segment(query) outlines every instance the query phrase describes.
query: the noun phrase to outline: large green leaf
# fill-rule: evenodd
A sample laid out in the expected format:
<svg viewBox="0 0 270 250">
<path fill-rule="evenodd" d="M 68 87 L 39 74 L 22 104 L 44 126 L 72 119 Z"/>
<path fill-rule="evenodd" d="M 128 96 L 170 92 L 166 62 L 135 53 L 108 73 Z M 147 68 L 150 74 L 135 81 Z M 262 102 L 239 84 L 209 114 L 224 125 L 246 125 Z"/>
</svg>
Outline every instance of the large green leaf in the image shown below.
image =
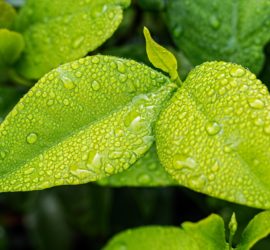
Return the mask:
<svg viewBox="0 0 270 250">
<path fill-rule="evenodd" d="M 108 185 L 117 187 L 128 186 L 140 187 L 145 186 L 145 187 L 152 186 L 161 186 L 176 185 L 176 181 L 171 178 L 169 174 L 165 171 L 164 167 L 160 164 L 154 144 L 149 151 L 131 167 L 127 170 L 121 173 L 114 175 L 110 176 L 99 181 L 98 183 L 102 185 Z"/>
<path fill-rule="evenodd" d="M 224 250 L 228 248 L 225 239 L 225 235 L 224 224 L 222 218 L 216 215 L 212 215 L 207 218 L 197 223 L 186 222 L 182 224 L 183 229 L 176 227 L 170 227 L 152 226 L 137 228 L 125 231 L 115 236 L 104 248 L 104 250 L 128 249 L 129 250 L 200 250 L 204 249 L 211 250 Z"/>
<path fill-rule="evenodd" d="M 207 0 L 197 0 L 193 1 L 187 0 L 176 0 L 172 1 L 168 1 L 167 12 L 168 23 L 173 37 L 179 48 L 184 51 L 193 64 L 197 65 L 205 61 L 218 60 L 231 61 L 242 65 L 257 73 L 261 70 L 264 59 L 263 48 L 270 39 L 270 2 L 267 0 L 231 0 L 223 1 L 215 0 L 211 1 Z"/>
<path fill-rule="evenodd" d="M 13 63 L 18 59 L 24 47 L 24 42 L 23 38 L 20 33 L 15 32 L 5 29 L 0 29 L 0 68 L 11 65 Z"/>
<path fill-rule="evenodd" d="M 25 77 L 30 78 L 37 79 L 50 70 L 60 64 L 77 59 L 85 55 L 90 51 L 94 50 L 109 38 L 117 28 L 121 21 L 123 9 L 129 5 L 130 0 L 81 0 L 77 1 L 69 0 L 64 1 L 58 0 L 46 0 L 42 1 L 28 0 L 26 4 L 22 9 L 17 19 L 16 29 L 22 33 L 26 42 L 26 48 L 24 53 L 18 64 L 18 72 Z"/>
<path fill-rule="evenodd" d="M 181 88 L 170 101 L 167 107 L 161 114 L 156 126 L 156 137 L 158 154 L 162 164 L 180 184 L 200 192 L 216 197 L 243 204 L 260 208 L 270 208 L 270 150 L 270 97 L 267 89 L 256 76 L 244 68 L 234 64 L 222 62 L 210 62 L 197 67 L 191 72 Z"/>
<path fill-rule="evenodd" d="M 153 70 L 134 61 L 102 56 L 94 56 L 63 65 L 47 74 L 25 95 L 7 117 L 0 127 L 0 179 L 0 191 L 14 191 L 40 189 L 63 184 L 78 184 L 96 180 L 125 170 L 145 153 L 150 147 L 153 141 L 152 124 L 156 119 L 163 104 L 171 95 L 176 86 L 170 83 L 169 79 Z"/>
<path fill-rule="evenodd" d="M 236 250 L 248 250 L 252 247 L 261 239 L 265 237 L 269 234 L 270 234 L 270 211 L 264 211 L 266 212 L 262 212 L 254 217 L 249 223 L 247 227 L 245 229 L 243 233 L 241 238 L 240 243 L 237 247 Z"/>
</svg>

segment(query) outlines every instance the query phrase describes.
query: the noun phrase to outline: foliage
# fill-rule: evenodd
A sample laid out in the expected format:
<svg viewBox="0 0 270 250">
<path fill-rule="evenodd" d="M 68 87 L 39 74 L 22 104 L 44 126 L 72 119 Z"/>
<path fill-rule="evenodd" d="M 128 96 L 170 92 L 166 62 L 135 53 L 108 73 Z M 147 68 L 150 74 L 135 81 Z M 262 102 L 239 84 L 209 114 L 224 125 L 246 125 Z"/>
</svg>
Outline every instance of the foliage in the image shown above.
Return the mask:
<svg viewBox="0 0 270 250">
<path fill-rule="evenodd" d="M 31 241 L 42 249 L 72 249 L 70 222 L 94 239 L 89 249 L 100 249 L 107 239 L 117 232 L 130 227 L 140 227 L 116 235 L 103 249 L 159 249 L 197 249 L 249 249 L 270 233 L 269 210 L 257 214 L 244 229 L 245 223 L 258 212 L 255 208 L 270 209 L 270 170 L 269 166 L 270 100 L 268 89 L 259 79 L 269 79 L 269 54 L 266 46 L 270 38 L 265 31 L 269 28 L 270 6 L 268 1 L 249 1 L 249 8 L 245 1 L 228 1 L 222 5 L 219 1 L 190 1 L 140 0 L 132 2 L 125 0 L 36 1 L 28 0 L 14 7 L 7 2 L 0 0 L 0 117 L 2 122 L 0 126 L 0 192 L 30 191 L 32 192 L 0 194 L 0 204 L 10 206 L 35 221 L 30 230 L 37 238 Z M 141 211 L 147 220 L 138 219 L 120 212 L 128 203 L 114 206 L 119 192 L 121 201 L 134 197 L 135 207 L 126 211 Z M 2 219 L 0 212 L 0 247 L 16 249 L 4 236 L 8 224 L 4 211 Z M 179 229 L 179 215 L 188 213 L 195 204 L 193 217 L 184 217 L 180 221 L 198 220 L 212 213 L 216 213 L 196 223 L 186 222 Z M 177 222 L 172 211 L 175 202 L 181 202 L 182 210 L 177 212 Z M 150 28 L 164 47 L 154 40 L 146 26 Z M 81 210 L 85 211 L 82 217 L 75 218 L 74 213 Z M 84 184 L 74 188 L 55 186 Z M 62 237 L 56 240 L 55 233 L 58 229 Z M 142 226 L 146 224 L 160 224 L 160 226 Z M 170 40 L 170 32 L 177 48 Z M 117 210 L 115 222 L 112 213 Z M 182 187 L 197 191 L 199 195 Z M 146 46 L 143 41 L 142 32 L 145 36 Z M 175 191 L 180 194 L 175 200 Z M 228 226 L 224 228 L 223 218 Z M 38 192 L 49 187 L 55 188 Z M 226 201 L 216 200 L 212 196 Z M 225 201 L 243 205 L 239 206 Z"/>
</svg>

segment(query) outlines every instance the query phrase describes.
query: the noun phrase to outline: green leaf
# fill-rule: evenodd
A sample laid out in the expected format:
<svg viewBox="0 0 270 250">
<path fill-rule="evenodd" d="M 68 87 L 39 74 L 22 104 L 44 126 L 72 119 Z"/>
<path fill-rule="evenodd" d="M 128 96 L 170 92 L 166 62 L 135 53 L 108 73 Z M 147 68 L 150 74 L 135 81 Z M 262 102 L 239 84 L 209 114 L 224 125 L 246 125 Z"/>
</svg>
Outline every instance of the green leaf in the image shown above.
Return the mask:
<svg viewBox="0 0 270 250">
<path fill-rule="evenodd" d="M 144 187 L 155 186 L 162 186 L 175 185 L 176 183 L 165 170 L 163 166 L 160 163 L 158 159 L 156 149 L 153 145 L 150 150 L 140 159 L 131 167 L 127 170 L 123 172 L 106 178 L 99 181 L 98 183 L 102 185 L 107 185 L 116 187 L 129 186 L 139 187 L 146 186 Z"/>
<path fill-rule="evenodd" d="M 174 55 L 169 51 L 157 43 L 153 40 L 149 31 L 145 26 L 144 29 L 144 34 L 146 42 L 146 49 L 148 57 L 151 63 L 157 68 L 169 74 L 172 80 L 173 81 L 177 80 L 179 77 L 178 78 L 177 65 L 177 61 Z"/>
<path fill-rule="evenodd" d="M 186 222 L 182 224 L 183 229 L 175 227 L 163 226 L 149 226 L 128 230 L 121 233 L 112 238 L 104 248 L 104 250 L 124 249 L 133 250 L 200 250 L 204 249 L 211 250 L 225 250 L 227 245 L 225 239 L 224 224 L 222 219 L 216 215 L 212 215 L 207 218 L 197 223 Z"/>
<path fill-rule="evenodd" d="M 7 117 L 0 127 L 0 154 L 4 157 L 0 158 L 0 191 L 13 191 L 41 189 L 62 184 L 78 184 L 97 180 L 124 170 L 134 163 L 149 149 L 153 141 L 152 127 L 162 106 L 171 96 L 176 86 L 170 83 L 169 79 L 148 67 L 134 61 L 104 56 L 95 56 L 82 59 L 61 66 L 47 74 L 25 95 Z"/>
<path fill-rule="evenodd" d="M 231 250 L 232 246 L 233 239 L 237 230 L 238 225 L 237 222 L 236 218 L 235 213 L 232 214 L 228 227 L 229 225 L 229 246 Z"/>
<path fill-rule="evenodd" d="M 19 57 L 24 47 L 24 42 L 23 38 L 19 33 L 15 32 L 5 29 L 0 29 L 0 67 L 8 66 L 14 63 Z"/>
<path fill-rule="evenodd" d="M 194 65 L 198 65 L 205 61 L 220 60 L 229 61 L 240 64 L 248 68 L 255 73 L 259 73 L 263 65 L 264 59 L 263 47 L 270 41 L 270 2 L 267 0 L 256 1 L 258 0 L 236 0 L 220 1 L 216 0 L 210 1 L 206 0 L 200 1 L 178 0 L 168 1 L 167 14 L 168 24 L 175 42 L 178 46 L 184 52 Z"/>
<path fill-rule="evenodd" d="M 3 0 L 0 0 L 0 29 L 3 28 L 11 28 L 12 25 L 16 16 L 16 12 L 14 8 L 8 3 Z"/>
<path fill-rule="evenodd" d="M 249 223 L 242 234 L 241 241 L 240 239 L 240 243 L 237 247 L 236 250 L 248 250 L 252 247 L 260 240 L 270 234 L 270 211 L 264 211 L 255 216 Z"/>
<path fill-rule="evenodd" d="M 130 0 L 109 0 L 79 1 L 68 0 L 64 1 L 56 0 L 45 0 L 41 2 L 34 0 L 28 0 L 22 9 L 17 19 L 16 29 L 22 33 L 26 42 L 26 48 L 24 53 L 17 66 L 18 72 L 26 78 L 37 79 L 53 68 L 63 63 L 74 60 L 86 55 L 90 51 L 92 51 L 106 41 L 114 32 L 122 20 L 123 9 L 129 5 Z"/>
<path fill-rule="evenodd" d="M 268 90 L 255 75 L 244 68 L 234 64 L 222 62 L 209 62 L 196 67 L 189 75 L 180 90 L 176 93 L 167 106 L 162 112 L 156 126 L 156 138 L 158 154 L 162 164 L 172 176 L 180 184 L 195 190 L 215 197 L 250 206 L 261 208 L 270 208 L 270 150 L 270 99 Z"/>
</svg>

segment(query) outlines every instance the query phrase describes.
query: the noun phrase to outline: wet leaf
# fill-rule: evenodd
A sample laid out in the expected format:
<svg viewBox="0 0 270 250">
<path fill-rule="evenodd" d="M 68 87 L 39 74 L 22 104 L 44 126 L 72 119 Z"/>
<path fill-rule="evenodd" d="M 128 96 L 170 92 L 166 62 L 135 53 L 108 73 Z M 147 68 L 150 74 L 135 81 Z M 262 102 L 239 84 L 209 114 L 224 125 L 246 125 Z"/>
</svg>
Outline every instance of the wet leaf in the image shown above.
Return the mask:
<svg viewBox="0 0 270 250">
<path fill-rule="evenodd" d="M 169 79 L 148 67 L 131 60 L 126 60 L 104 56 L 93 56 L 63 65 L 47 74 L 26 94 L 9 114 L 0 127 L 0 160 L 1 164 L 0 173 L 1 178 L 0 191 L 15 191 L 41 189 L 58 185 L 87 183 L 123 171 L 136 162 L 151 147 L 153 140 L 153 124 L 166 100 L 170 98 L 175 85 L 170 83 Z"/>
<path fill-rule="evenodd" d="M 191 72 L 182 86 L 170 101 L 167 107 L 161 114 L 156 126 L 156 137 L 158 154 L 162 164 L 179 183 L 194 190 L 219 198 L 246 205 L 261 208 L 270 208 L 270 150 L 270 99 L 268 90 L 255 75 L 244 68 L 234 64 L 222 62 L 209 62 L 197 67 Z"/>
<path fill-rule="evenodd" d="M 263 49 L 270 39 L 270 2 L 267 0 L 255 1 L 257 0 L 221 1 L 216 0 L 212 1 L 205 0 L 201 1 L 178 0 L 168 1 L 167 14 L 168 24 L 175 42 L 180 49 L 183 50 L 186 55 L 195 66 L 206 61 L 217 60 L 229 61 L 240 64 L 248 68 L 255 73 L 259 73 L 263 65 L 264 59 Z"/>
<path fill-rule="evenodd" d="M 18 16 L 17 21 L 16 29 L 23 34 L 26 44 L 26 48 L 24 53 L 17 66 L 18 72 L 26 78 L 37 79 L 53 68 L 63 63 L 74 60 L 86 55 L 90 51 L 92 51 L 106 41 L 114 32 L 122 20 L 123 9 L 129 5 L 130 0 L 99 0 L 91 1 L 87 0 L 73 1 L 47 0 L 43 1 L 29 0 L 23 7 Z"/>
<path fill-rule="evenodd" d="M 98 183 L 102 185 L 107 185 L 116 187 L 129 186 L 139 187 L 160 186 L 176 185 L 176 181 L 173 180 L 160 163 L 157 155 L 155 146 L 152 146 L 150 150 L 140 159 L 131 167 L 127 170 L 121 173 L 102 179 Z"/>
</svg>

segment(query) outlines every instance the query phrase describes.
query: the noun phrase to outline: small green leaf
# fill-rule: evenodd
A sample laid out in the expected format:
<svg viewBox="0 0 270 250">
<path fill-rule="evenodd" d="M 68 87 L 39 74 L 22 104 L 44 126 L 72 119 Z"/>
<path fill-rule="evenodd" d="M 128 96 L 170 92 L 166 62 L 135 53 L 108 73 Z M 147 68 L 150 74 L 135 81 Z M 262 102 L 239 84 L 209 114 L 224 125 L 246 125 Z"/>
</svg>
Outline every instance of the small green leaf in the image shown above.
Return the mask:
<svg viewBox="0 0 270 250">
<path fill-rule="evenodd" d="M 95 56 L 86 58 L 63 65 L 47 74 L 26 94 L 9 114 L 0 127 L 0 179 L 0 191 L 19 191 L 41 189 L 58 185 L 83 183 L 100 179 L 127 169 L 148 151 L 153 141 L 153 124 L 166 100 L 170 98 L 176 86 L 170 83 L 169 79 L 148 67 L 134 61 L 104 56 Z"/>
<path fill-rule="evenodd" d="M 172 81 L 179 79 L 178 73 L 177 70 L 177 61 L 174 55 L 166 49 L 154 41 L 151 36 L 149 31 L 145 26 L 144 28 L 144 34 L 146 42 L 146 49 L 148 57 L 151 63 L 157 68 L 162 70 L 170 75 Z"/>
<path fill-rule="evenodd" d="M 264 211 L 255 216 L 249 223 L 242 234 L 241 241 L 240 239 L 240 243 L 237 247 L 236 250 L 248 250 L 252 248 L 258 241 L 270 234 L 270 211 Z"/>
<path fill-rule="evenodd" d="M 207 218 L 197 223 L 186 222 L 182 224 L 183 229 L 175 227 L 148 226 L 129 230 L 120 233 L 111 239 L 108 244 L 104 248 L 104 250 L 126 249 L 131 250 L 200 250 L 204 249 L 211 250 L 225 250 L 227 246 L 225 239 L 224 224 L 222 218 L 216 215 L 212 215 Z"/>
<path fill-rule="evenodd" d="M 8 3 L 3 0 L 0 0 L 0 29 L 3 28 L 11 28 L 12 25 L 16 16 L 16 12 L 14 8 Z"/>
<path fill-rule="evenodd" d="M 230 231 L 229 238 L 229 249 L 231 250 L 232 248 L 232 244 L 234 236 L 237 230 L 237 222 L 236 218 L 235 213 L 232 214 L 228 227 L 229 225 L 229 233 Z"/>
<path fill-rule="evenodd" d="M 123 9 L 129 5 L 130 0 L 112 0 L 78 1 L 68 0 L 64 1 L 58 0 L 45 0 L 41 2 L 34 0 L 28 0 L 18 15 L 16 29 L 23 34 L 26 44 L 26 48 L 24 53 L 17 66 L 18 72 L 26 78 L 37 79 L 53 68 L 63 63 L 74 60 L 86 55 L 89 52 L 94 50 L 108 39 L 114 32 L 122 20 L 123 13 Z"/>
<path fill-rule="evenodd" d="M 182 0 L 176 0 L 167 2 L 167 15 L 168 25 L 175 42 L 193 64 L 197 65 L 206 61 L 219 60 L 229 61 L 240 64 L 248 68 L 255 73 L 259 73 L 263 65 L 265 57 L 263 51 L 264 47 L 270 40 L 270 4 L 269 0 L 263 0 L 259 1 L 255 0 L 229 0 L 223 1 L 215 0 L 211 1 L 207 0 L 196 1 Z"/>
<path fill-rule="evenodd" d="M 158 159 L 156 149 L 153 145 L 150 150 L 140 159 L 131 167 L 127 170 L 121 173 L 114 175 L 110 176 L 99 181 L 98 183 L 102 185 L 107 185 L 117 187 L 128 186 L 141 187 L 146 186 L 144 187 L 155 186 L 162 186 L 175 185 L 176 183 L 165 170 L 163 166 L 160 163 Z"/>
<path fill-rule="evenodd" d="M 179 183 L 194 190 L 219 198 L 246 205 L 265 209 L 270 208 L 270 150 L 270 97 L 267 89 L 256 76 L 243 67 L 234 64 L 222 62 L 209 62 L 196 67 L 189 75 L 183 85 L 169 102 L 166 108 L 162 111 L 156 126 L 156 139 L 158 155 L 162 164 Z"/>
<path fill-rule="evenodd" d="M 14 63 L 19 57 L 24 48 L 24 42 L 23 38 L 19 33 L 5 29 L 0 29 L 0 67 L 8 66 Z"/>
</svg>

